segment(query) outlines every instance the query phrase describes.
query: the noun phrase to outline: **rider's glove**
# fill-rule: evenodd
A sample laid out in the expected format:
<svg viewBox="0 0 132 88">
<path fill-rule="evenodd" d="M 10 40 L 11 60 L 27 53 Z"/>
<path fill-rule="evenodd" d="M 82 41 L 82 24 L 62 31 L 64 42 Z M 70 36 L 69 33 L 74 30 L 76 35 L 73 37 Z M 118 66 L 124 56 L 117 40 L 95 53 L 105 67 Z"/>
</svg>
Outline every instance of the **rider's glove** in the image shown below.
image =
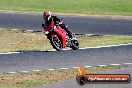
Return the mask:
<svg viewBox="0 0 132 88">
<path fill-rule="evenodd" d="M 56 21 L 56 25 L 58 25 L 62 24 L 62 21 L 58 22 L 60 21 Z"/>
<path fill-rule="evenodd" d="M 46 26 L 43 22 L 42 25 L 43 28 L 46 27 Z"/>
</svg>

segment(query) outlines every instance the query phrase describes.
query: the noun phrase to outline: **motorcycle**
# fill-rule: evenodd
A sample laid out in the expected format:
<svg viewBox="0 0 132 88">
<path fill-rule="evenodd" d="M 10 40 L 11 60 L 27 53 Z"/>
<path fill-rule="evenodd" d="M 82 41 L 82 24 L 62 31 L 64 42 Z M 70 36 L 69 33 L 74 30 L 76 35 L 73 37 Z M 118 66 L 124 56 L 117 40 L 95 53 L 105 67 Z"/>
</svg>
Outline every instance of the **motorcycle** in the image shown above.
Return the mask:
<svg viewBox="0 0 132 88">
<path fill-rule="evenodd" d="M 71 38 L 69 37 L 67 32 L 58 25 L 55 25 L 53 21 L 51 24 L 47 26 L 48 25 L 42 24 L 43 29 L 44 27 L 44 32 L 49 40 L 50 40 L 50 42 L 54 49 L 57 49 L 55 50 L 60 51 L 64 48 L 69 47 L 73 49 L 74 50 L 80 49 L 79 48 L 79 43 L 75 35 L 73 35 L 73 38 Z M 63 22 L 58 23 L 60 24 Z"/>
</svg>

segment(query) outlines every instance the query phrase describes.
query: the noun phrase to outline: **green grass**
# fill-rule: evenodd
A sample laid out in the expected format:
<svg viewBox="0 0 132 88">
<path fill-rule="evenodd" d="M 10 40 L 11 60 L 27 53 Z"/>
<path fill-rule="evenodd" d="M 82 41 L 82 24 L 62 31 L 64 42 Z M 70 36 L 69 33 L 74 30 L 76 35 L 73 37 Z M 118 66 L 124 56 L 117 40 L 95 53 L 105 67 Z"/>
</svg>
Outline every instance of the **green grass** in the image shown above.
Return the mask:
<svg viewBox="0 0 132 88">
<path fill-rule="evenodd" d="M 41 12 L 45 10 L 49 10 L 55 12 L 72 13 L 78 13 L 95 14 L 105 14 L 128 15 L 132 15 L 132 0 L 0 0 L 0 9 L 3 10 L 13 10 L 30 11 L 37 11 Z"/>
<path fill-rule="evenodd" d="M 48 71 L 44 70 L 46 71 L 33 72 L 25 73 L 7 74 L 0 74 L 0 88 L 30 88 L 34 87 L 32 88 L 42 85 L 46 85 L 57 82 L 71 78 L 75 78 L 75 76 L 79 73 L 78 71 L 73 69 L 68 69 L 70 70 L 62 70 Z M 104 67 L 95 67 L 87 68 L 86 71 L 87 74 L 94 73 L 109 71 L 114 70 L 123 69 L 127 67 L 119 66 L 106 66 Z"/>
<path fill-rule="evenodd" d="M 30 32 L 26 32 L 19 30 L 15 31 L 7 29 L 1 29 L 0 32 L 0 52 L 8 52 L 21 51 L 44 50 L 49 50 L 53 49 L 49 41 L 45 35 L 44 33 L 40 32 L 33 32 L 35 33 Z M 109 36 L 103 35 L 105 36 L 97 35 L 77 35 L 78 41 L 79 39 L 80 47 L 92 47 L 103 46 L 112 45 L 123 44 L 132 43 L 132 36 L 113 35 Z"/>
<path fill-rule="evenodd" d="M 103 46 L 114 45 L 123 44 L 132 43 L 132 36 L 128 36 L 124 35 L 125 36 L 121 35 L 83 35 L 78 37 L 80 43 L 80 47 L 92 47 Z"/>
</svg>

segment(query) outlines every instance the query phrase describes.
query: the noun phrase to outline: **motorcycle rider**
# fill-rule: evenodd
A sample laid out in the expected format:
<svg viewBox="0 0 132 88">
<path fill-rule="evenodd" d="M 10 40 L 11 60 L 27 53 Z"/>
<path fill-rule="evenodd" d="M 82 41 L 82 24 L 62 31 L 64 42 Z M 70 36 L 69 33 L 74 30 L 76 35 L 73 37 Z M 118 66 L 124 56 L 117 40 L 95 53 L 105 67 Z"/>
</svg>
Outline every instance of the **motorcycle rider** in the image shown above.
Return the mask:
<svg viewBox="0 0 132 88">
<path fill-rule="evenodd" d="M 43 17 L 45 21 L 45 23 L 48 27 L 49 23 L 50 25 L 52 21 L 53 22 L 56 24 L 54 25 L 58 25 L 67 32 L 69 37 L 72 38 L 73 38 L 71 31 L 66 27 L 66 25 L 61 22 L 61 18 L 60 20 L 57 16 L 52 16 L 51 12 L 49 11 L 50 12 L 45 12 L 43 13 Z"/>
</svg>

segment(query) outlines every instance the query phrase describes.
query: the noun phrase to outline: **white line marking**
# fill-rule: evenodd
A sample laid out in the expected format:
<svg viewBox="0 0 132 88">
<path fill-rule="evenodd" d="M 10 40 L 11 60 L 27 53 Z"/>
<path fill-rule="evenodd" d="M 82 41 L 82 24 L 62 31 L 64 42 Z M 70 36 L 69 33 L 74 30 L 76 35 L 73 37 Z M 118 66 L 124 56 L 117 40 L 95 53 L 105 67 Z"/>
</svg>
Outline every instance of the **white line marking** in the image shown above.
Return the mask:
<svg viewBox="0 0 132 88">
<path fill-rule="evenodd" d="M 123 44 L 113 45 L 103 46 L 91 47 L 79 48 L 80 49 L 85 49 L 98 48 L 102 48 L 109 47 L 122 46 L 128 45 L 132 45 L 132 43 L 126 43 L 128 44 Z"/>
<path fill-rule="evenodd" d="M 105 66 L 109 66 L 107 65 L 99 65 L 98 66 L 102 67 Z"/>
<path fill-rule="evenodd" d="M 33 70 L 31 71 L 35 71 L 38 72 L 43 70 Z"/>
<path fill-rule="evenodd" d="M 6 72 L 9 74 L 14 74 L 18 72 L 16 72 Z"/>
<path fill-rule="evenodd" d="M 28 73 L 30 71 L 20 71 L 23 73 Z"/>
<path fill-rule="evenodd" d="M 102 46 L 93 47 L 89 47 L 79 48 L 80 50 L 85 49 L 90 49 L 103 48 L 114 47 L 119 46 L 132 45 L 132 43 L 128 43 L 126 44 L 122 44 L 114 45 Z M 42 51 L 57 51 L 54 49 L 52 50 L 39 50 Z M 73 50 L 69 48 L 67 49 L 61 49 L 64 50 Z"/>
<path fill-rule="evenodd" d="M 25 30 L 28 32 L 34 32 L 34 30 Z"/>
<path fill-rule="evenodd" d="M 39 50 L 43 52 L 44 52 L 49 50 Z"/>
<path fill-rule="evenodd" d="M 83 66 L 86 68 L 90 68 L 94 66 L 92 66 Z"/>
<path fill-rule="evenodd" d="M 132 63 L 122 63 L 125 64 L 129 64 L 127 65 L 131 64 L 132 64 Z"/>
<path fill-rule="evenodd" d="M 119 46 L 132 45 L 132 43 L 127 43 L 129 44 L 124 44 L 112 45 L 104 46 L 92 47 L 78 48 L 81 49 L 93 49 L 99 48 L 103 48 L 107 47 L 105 48 L 110 47 Z M 1 54 L 12 54 L 23 53 L 21 52 L 9 52 L 5 53 L 0 53 Z M 52 50 L 39 50 L 42 51 L 57 51 L 54 49 Z M 72 50 L 69 48 L 67 49 L 61 49 L 64 50 Z"/>
<path fill-rule="evenodd" d="M 52 50 L 46 50 L 49 51 L 57 51 L 54 49 Z"/>
<path fill-rule="evenodd" d="M 68 49 L 61 49 L 64 50 L 73 50 L 70 48 L 66 48 Z"/>
<path fill-rule="evenodd" d="M 122 64 L 109 64 L 112 65 L 117 65 L 117 66 Z"/>
<path fill-rule="evenodd" d="M 68 68 L 58 68 L 61 70 L 66 70 L 70 68 Z"/>
<path fill-rule="evenodd" d="M 6 29 L 4 28 L 0 28 L 1 29 Z"/>
<path fill-rule="evenodd" d="M 56 69 L 47 69 L 50 71 L 54 71 Z"/>
<path fill-rule="evenodd" d="M 17 54 L 21 52 L 8 52 L 6 53 L 0 53 L 1 54 Z"/>
<path fill-rule="evenodd" d="M 76 69 L 80 67 L 71 67 L 72 69 Z"/>
<path fill-rule="evenodd" d="M 10 29 L 14 31 L 20 30 L 18 29 Z"/>
<path fill-rule="evenodd" d="M 71 67 L 69 68 L 60 68 L 56 69 L 54 68 L 50 69 L 46 69 L 50 71 L 59 70 L 72 69 L 76 69 L 80 67 Z M 110 64 L 108 65 L 96 65 L 99 66 L 108 66 L 112 65 L 113 66 L 118 66 L 122 64 Z M 86 68 L 95 67 L 97 66 L 90 66 L 86 65 L 88 66 L 83 66 Z M 17 71 L 20 72 L 27 73 L 31 71 Z M 6 73 L 13 74 L 18 73 L 16 72 L 8 72 Z M 39 71 L 37 72 L 42 71 L 44 70 L 42 70 L 31 70 L 34 71 Z M 132 63 L 122 63 L 125 64 L 129 64 L 127 65 L 131 64 L 132 64 Z M 4 74 L 5 73 L 0 73 L 0 74 Z"/>
</svg>

